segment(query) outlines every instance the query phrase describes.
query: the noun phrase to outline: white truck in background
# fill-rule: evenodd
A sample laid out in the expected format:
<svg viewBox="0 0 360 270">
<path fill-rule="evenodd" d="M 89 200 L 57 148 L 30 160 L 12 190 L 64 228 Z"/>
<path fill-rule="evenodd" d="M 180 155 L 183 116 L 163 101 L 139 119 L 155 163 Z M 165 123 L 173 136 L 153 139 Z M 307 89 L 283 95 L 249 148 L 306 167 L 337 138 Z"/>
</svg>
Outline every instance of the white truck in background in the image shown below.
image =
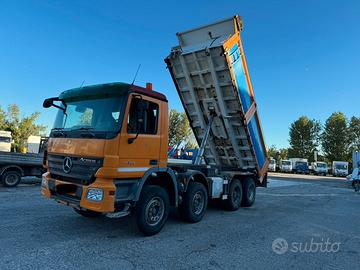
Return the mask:
<svg viewBox="0 0 360 270">
<path fill-rule="evenodd" d="M 272 172 L 276 172 L 276 160 L 274 158 L 270 158 L 269 164 L 268 167 L 268 171 Z"/>
<path fill-rule="evenodd" d="M 292 172 L 300 174 L 309 174 L 309 172 L 308 159 L 300 158 L 290 158 L 289 160 L 291 161 L 292 165 Z"/>
<path fill-rule="evenodd" d="M 10 131 L 6 131 L 0 130 L 0 152 L 10 152 L 11 150 L 12 138 L 11 133 Z"/>
<path fill-rule="evenodd" d="M 350 174 L 347 178 L 348 183 L 353 187 L 356 192 L 359 192 L 360 190 L 360 152 L 354 152 L 352 158 L 353 156 L 353 169 L 352 174 Z"/>
<path fill-rule="evenodd" d="M 338 177 L 346 177 L 349 173 L 349 163 L 344 161 L 333 161 L 332 166 L 332 172 L 333 176 Z"/>
<path fill-rule="evenodd" d="M 316 175 L 321 175 L 326 176 L 328 172 L 328 167 L 326 162 L 322 162 L 318 161 L 319 162 L 312 162 L 311 165 L 311 169 L 313 174 Z"/>
<path fill-rule="evenodd" d="M 281 160 L 279 164 L 279 168 L 280 172 L 289 173 L 293 172 L 292 171 L 292 164 L 290 160 Z"/>
</svg>

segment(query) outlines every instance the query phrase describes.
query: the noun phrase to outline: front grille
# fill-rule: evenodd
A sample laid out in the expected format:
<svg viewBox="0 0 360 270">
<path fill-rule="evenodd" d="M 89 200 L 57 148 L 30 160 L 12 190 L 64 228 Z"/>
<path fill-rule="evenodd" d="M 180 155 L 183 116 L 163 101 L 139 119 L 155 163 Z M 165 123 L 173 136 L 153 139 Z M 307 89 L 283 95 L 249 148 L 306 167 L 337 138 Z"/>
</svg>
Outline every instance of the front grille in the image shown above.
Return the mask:
<svg viewBox="0 0 360 270">
<path fill-rule="evenodd" d="M 103 166 L 103 158 L 98 158 L 76 157 L 70 156 L 56 155 L 48 154 L 48 167 L 52 178 L 67 182 L 75 183 L 85 185 L 89 185 L 95 181 L 95 174 L 99 168 Z M 68 157 L 71 159 L 72 164 L 71 169 L 68 173 L 64 171 L 63 164 L 64 166 L 64 159 Z"/>
</svg>

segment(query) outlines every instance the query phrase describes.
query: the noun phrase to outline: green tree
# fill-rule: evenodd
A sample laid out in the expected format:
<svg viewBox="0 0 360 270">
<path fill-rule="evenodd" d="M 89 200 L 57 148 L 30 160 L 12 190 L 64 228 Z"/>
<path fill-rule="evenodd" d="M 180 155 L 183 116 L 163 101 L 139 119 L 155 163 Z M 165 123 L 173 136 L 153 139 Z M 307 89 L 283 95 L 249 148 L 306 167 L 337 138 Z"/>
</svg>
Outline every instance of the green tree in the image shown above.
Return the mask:
<svg viewBox="0 0 360 270">
<path fill-rule="evenodd" d="M 169 145 L 175 145 L 182 141 L 183 140 L 187 141 L 191 148 L 196 146 L 196 142 L 192 133 L 189 122 L 185 113 L 185 112 L 180 113 L 174 109 L 171 109 L 169 115 Z"/>
<path fill-rule="evenodd" d="M 4 130 L 6 127 L 6 113 L 0 106 L 0 130 Z"/>
<path fill-rule="evenodd" d="M 275 145 L 271 145 L 268 149 L 268 156 L 276 159 L 277 156 L 279 152 Z"/>
<path fill-rule="evenodd" d="M 281 148 L 279 151 L 280 155 L 280 159 L 283 160 L 288 159 L 288 149 L 286 148 Z"/>
<path fill-rule="evenodd" d="M 18 106 L 14 104 L 9 105 L 6 114 L 0 107 L 0 125 L 1 129 L 6 130 L 11 132 L 14 141 L 13 146 L 14 151 L 20 151 L 21 148 L 25 146 L 27 140 L 30 135 L 40 135 L 45 132 L 46 126 L 34 124 L 40 115 L 40 112 L 35 112 L 28 116 L 20 117 L 20 110 Z"/>
<path fill-rule="evenodd" d="M 313 154 L 314 150 L 318 147 L 319 143 L 321 128 L 321 123 L 315 120 L 312 120 L 305 116 L 301 116 L 298 120 L 294 121 L 291 125 L 289 133 L 290 138 L 289 142 L 290 146 L 288 153 L 289 157 L 293 157 L 306 158 L 312 161 L 313 159 Z"/>
<path fill-rule="evenodd" d="M 331 162 L 335 160 L 343 160 L 345 161 L 349 159 L 349 151 L 348 128 L 348 122 L 346 117 L 343 113 L 339 112 L 335 112 L 326 120 L 325 127 L 324 131 L 321 137 L 323 151 L 327 160 Z"/>
<path fill-rule="evenodd" d="M 349 133 L 348 131 L 349 136 L 350 148 L 350 152 L 359 151 L 360 151 L 360 117 L 357 117 L 353 116 L 350 121 L 349 126 Z"/>
<path fill-rule="evenodd" d="M 288 158 L 288 149 L 286 148 L 282 148 L 278 149 L 275 145 L 271 145 L 268 149 L 268 156 L 273 158 L 277 160 L 278 161 L 283 160 Z"/>
</svg>

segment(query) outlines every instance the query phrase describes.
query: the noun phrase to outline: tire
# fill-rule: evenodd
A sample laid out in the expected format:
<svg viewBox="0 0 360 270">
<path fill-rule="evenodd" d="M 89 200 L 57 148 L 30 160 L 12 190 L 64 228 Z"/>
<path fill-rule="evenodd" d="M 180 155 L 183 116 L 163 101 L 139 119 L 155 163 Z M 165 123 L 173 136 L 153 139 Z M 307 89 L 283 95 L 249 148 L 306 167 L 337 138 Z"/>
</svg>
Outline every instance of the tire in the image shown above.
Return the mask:
<svg viewBox="0 0 360 270">
<path fill-rule="evenodd" d="M 21 179 L 21 175 L 19 172 L 15 171 L 8 171 L 4 173 L 1 178 L 2 182 L 2 184 L 6 187 L 14 187 L 18 185 L 20 183 Z"/>
<path fill-rule="evenodd" d="M 102 213 L 90 210 L 75 209 L 74 207 L 74 211 L 80 215 L 84 217 L 90 218 L 94 218 L 102 216 Z"/>
<path fill-rule="evenodd" d="M 190 182 L 188 185 L 187 190 L 183 197 L 183 200 L 178 209 L 180 214 L 181 218 L 187 222 L 192 223 L 196 223 L 202 220 L 207 208 L 208 200 L 208 194 L 206 189 L 204 185 L 198 182 Z"/>
<path fill-rule="evenodd" d="M 241 205 L 243 197 L 243 188 L 241 183 L 240 180 L 236 179 L 233 179 L 230 185 L 228 197 L 224 202 L 223 201 L 225 209 L 231 211 L 235 211 L 239 209 Z"/>
<path fill-rule="evenodd" d="M 136 223 L 139 230 L 141 232 L 146 236 L 150 236 L 159 233 L 165 224 L 167 220 L 169 213 L 169 209 L 170 205 L 169 196 L 166 190 L 159 186 L 151 185 L 144 186 L 137 204 L 135 213 L 136 219 Z"/>
<path fill-rule="evenodd" d="M 356 192 L 360 192 L 360 180 L 355 180 L 357 181 L 353 181 L 352 185 L 355 191 Z"/>
<path fill-rule="evenodd" d="M 256 186 L 255 182 L 252 178 L 248 177 L 249 178 L 245 178 L 242 182 L 243 192 L 242 203 L 241 205 L 245 207 L 251 207 L 255 201 L 256 195 Z"/>
</svg>

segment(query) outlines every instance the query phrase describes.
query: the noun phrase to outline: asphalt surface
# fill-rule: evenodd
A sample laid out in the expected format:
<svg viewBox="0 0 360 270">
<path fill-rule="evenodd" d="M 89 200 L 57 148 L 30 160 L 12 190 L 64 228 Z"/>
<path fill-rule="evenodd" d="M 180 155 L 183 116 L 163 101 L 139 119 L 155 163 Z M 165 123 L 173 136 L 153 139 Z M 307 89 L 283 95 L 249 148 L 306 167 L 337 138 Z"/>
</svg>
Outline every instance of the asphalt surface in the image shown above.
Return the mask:
<svg viewBox="0 0 360 270">
<path fill-rule="evenodd" d="M 174 210 L 168 222 L 160 234 L 150 237 L 144 237 L 137 231 L 133 218 L 111 219 L 105 218 L 89 219 L 79 216 L 67 207 L 41 197 L 39 184 L 24 184 L 12 189 L 0 187 L 0 269 L 292 269 L 359 269 L 360 255 L 360 220 L 359 207 L 360 195 L 347 187 L 344 180 L 302 176 L 284 175 L 273 174 L 270 178 L 269 189 L 259 188 L 256 202 L 252 208 L 242 208 L 235 212 L 224 211 L 215 202 L 210 206 L 203 220 L 196 224 L 187 224 L 181 221 Z"/>
</svg>

